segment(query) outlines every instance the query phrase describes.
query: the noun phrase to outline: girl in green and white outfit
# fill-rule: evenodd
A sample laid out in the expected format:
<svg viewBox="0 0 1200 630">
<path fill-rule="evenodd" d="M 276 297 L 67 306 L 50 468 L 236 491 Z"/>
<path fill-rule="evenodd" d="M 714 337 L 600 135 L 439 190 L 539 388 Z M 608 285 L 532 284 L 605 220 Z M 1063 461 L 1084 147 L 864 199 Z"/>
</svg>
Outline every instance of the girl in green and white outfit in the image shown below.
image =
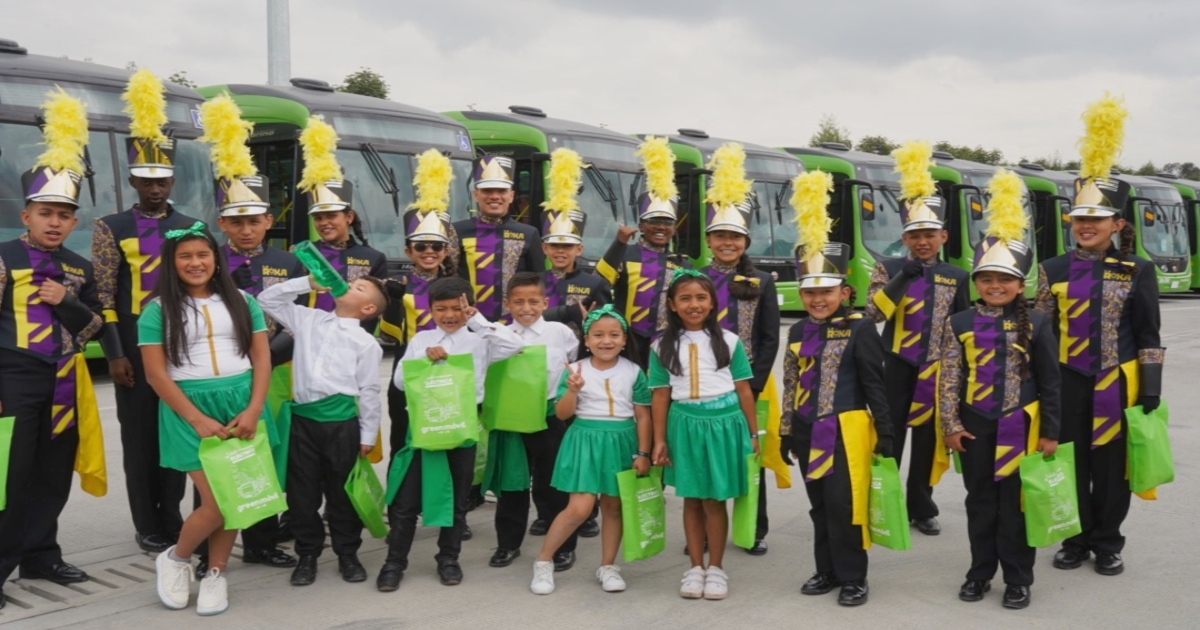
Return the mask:
<svg viewBox="0 0 1200 630">
<path fill-rule="evenodd" d="M 189 600 L 189 582 L 194 578 L 189 556 L 204 539 L 209 543 L 209 572 L 202 581 L 196 609 L 200 615 L 218 614 L 228 607 L 224 573 L 238 530 L 227 530 L 199 460 L 200 439 L 207 437 L 253 439 L 260 419 L 265 419 L 264 405 L 272 368 L 264 316 L 254 298 L 235 288 L 215 239 L 199 221 L 190 228 L 167 232 L 162 252 L 163 270 L 157 284 L 156 296 L 139 319 L 139 341 L 148 381 L 160 398 L 160 465 L 188 473 L 201 497 L 201 505 L 186 518 L 177 543 L 156 558 L 159 597 L 168 608 L 185 609 Z"/>
<path fill-rule="evenodd" d="M 575 417 L 563 438 L 551 482 L 552 487 L 570 494 L 568 505 L 551 524 L 535 564 L 531 590 L 536 594 L 551 594 L 554 589 L 554 553 L 592 513 L 596 495 L 600 493 L 602 561 L 596 575 L 604 591 L 613 592 L 625 591 L 626 585 L 615 562 L 622 535 L 622 522 L 617 473 L 634 468 L 640 476 L 648 473 L 651 438 L 650 393 L 646 376 L 629 357 L 627 323 L 611 304 L 590 312 L 583 325 L 584 338 L 579 353 L 581 360 L 568 364 L 560 382 L 555 409 L 557 417 L 565 421 Z"/>
</svg>

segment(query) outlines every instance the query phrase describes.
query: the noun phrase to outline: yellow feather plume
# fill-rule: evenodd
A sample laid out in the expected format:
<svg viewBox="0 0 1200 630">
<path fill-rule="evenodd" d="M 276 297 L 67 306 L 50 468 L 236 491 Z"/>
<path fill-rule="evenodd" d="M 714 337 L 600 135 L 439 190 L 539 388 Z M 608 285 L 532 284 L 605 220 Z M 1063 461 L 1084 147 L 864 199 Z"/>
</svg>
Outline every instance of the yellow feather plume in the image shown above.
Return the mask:
<svg viewBox="0 0 1200 630">
<path fill-rule="evenodd" d="M 1121 152 L 1125 134 L 1124 125 L 1129 113 L 1124 105 L 1123 100 L 1106 93 L 1104 97 L 1089 106 L 1081 116 L 1085 127 L 1085 135 L 1078 143 L 1081 155 L 1081 164 L 1079 174 L 1080 178 L 1096 178 L 1107 180 L 1110 174 L 1110 170 L 1115 164 Z"/>
<path fill-rule="evenodd" d="M 674 177 L 674 154 L 668 145 L 668 141 L 666 137 L 647 136 L 639 146 L 636 153 L 641 159 L 646 175 L 647 190 L 655 197 L 662 200 L 666 200 L 676 197 L 678 193 Z"/>
<path fill-rule="evenodd" d="M 1023 184 L 1020 177 L 1013 172 L 1000 167 L 988 183 L 988 192 L 990 196 L 986 211 L 988 223 L 986 234 L 1007 241 L 1018 241 L 1022 239 L 1029 223 L 1029 218 L 1022 203 Z"/>
<path fill-rule="evenodd" d="M 37 158 L 36 167 L 46 166 L 57 171 L 67 169 L 82 174 L 84 170 L 82 158 L 88 139 L 88 125 L 85 106 L 82 102 L 70 96 L 58 86 L 56 90 L 49 92 L 46 100 L 42 106 L 45 124 L 43 129 L 44 143 L 48 148 Z"/>
<path fill-rule="evenodd" d="M 753 182 L 747 179 L 744 168 L 746 157 L 743 147 L 737 143 L 730 142 L 721 145 L 714 153 L 707 167 L 713 170 L 712 181 L 706 195 L 706 202 L 720 206 L 736 205 L 744 202 L 752 189 Z"/>
<path fill-rule="evenodd" d="M 895 172 L 900 173 L 901 199 L 910 200 L 932 196 L 936 191 L 936 185 L 929 169 L 934 165 L 932 158 L 932 147 L 928 142 L 920 141 L 909 141 L 891 153 L 895 161 Z"/>
<path fill-rule="evenodd" d="M 552 152 L 549 173 L 548 198 L 541 206 L 547 210 L 561 212 L 579 210 L 579 206 L 576 196 L 582 181 L 584 167 L 582 157 L 575 151 L 565 148 L 559 148 Z"/>
<path fill-rule="evenodd" d="M 450 186 L 454 176 L 450 159 L 436 149 L 431 148 L 418 155 L 413 184 L 416 191 L 416 199 L 409 207 L 424 213 L 432 211 L 437 212 L 447 212 L 450 196 Z"/>
<path fill-rule="evenodd" d="M 166 113 L 165 88 L 160 80 L 148 69 L 142 68 L 132 75 L 122 96 L 122 100 L 126 103 L 124 111 L 130 118 L 130 132 L 133 137 L 149 140 L 157 143 L 167 139 L 161 128 L 169 121 Z"/>
<path fill-rule="evenodd" d="M 218 178 L 231 179 L 254 175 L 257 171 L 246 143 L 253 128 L 253 123 L 242 120 L 240 109 L 228 94 L 222 94 L 202 104 L 200 108 L 200 118 L 205 132 L 198 141 L 210 144 L 210 159 L 214 166 L 215 173 Z"/>
<path fill-rule="evenodd" d="M 833 189 L 833 177 L 828 173 L 817 170 L 800 174 L 792 181 L 793 193 L 790 202 L 796 213 L 797 241 L 797 248 L 801 250 L 803 259 L 807 260 L 822 252 L 829 239 L 829 232 L 832 227 L 832 221 L 826 209 L 830 201 L 830 193 Z"/>
<path fill-rule="evenodd" d="M 334 128 L 317 116 L 311 116 L 299 138 L 305 163 L 301 180 L 296 187 L 302 191 L 309 191 L 329 180 L 341 180 L 343 177 L 341 169 L 336 159 L 338 137 Z"/>
</svg>

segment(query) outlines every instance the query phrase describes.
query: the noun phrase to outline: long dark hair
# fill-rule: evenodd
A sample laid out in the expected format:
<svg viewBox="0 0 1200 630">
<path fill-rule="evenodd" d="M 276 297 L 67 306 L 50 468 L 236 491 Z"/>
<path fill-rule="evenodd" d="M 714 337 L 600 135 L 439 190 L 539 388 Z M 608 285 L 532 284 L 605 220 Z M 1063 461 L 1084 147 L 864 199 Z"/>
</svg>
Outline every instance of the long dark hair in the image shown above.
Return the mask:
<svg viewBox="0 0 1200 630">
<path fill-rule="evenodd" d="M 1013 314 L 1017 324 L 1016 343 L 1020 351 L 1009 355 L 1010 360 L 1015 359 L 1020 370 L 1024 370 L 1028 362 L 1028 358 L 1032 351 L 1030 347 L 1032 339 L 1032 325 L 1030 313 L 1030 307 L 1027 299 L 1021 292 L 1013 302 Z"/>
<path fill-rule="evenodd" d="M 758 299 L 762 294 L 762 288 L 759 284 L 753 283 L 752 279 L 756 278 L 756 270 L 749 256 L 743 253 L 736 264 L 736 274 L 745 277 L 744 281 L 735 281 L 731 279 L 729 287 L 731 296 L 738 300 L 749 301 Z M 747 246 L 750 240 L 747 236 Z"/>
<path fill-rule="evenodd" d="M 673 302 L 680 287 L 692 283 L 697 283 L 709 294 L 712 306 L 703 323 L 703 329 L 710 335 L 711 347 L 719 369 L 729 366 L 731 362 L 731 351 L 723 336 L 724 330 L 718 322 L 715 286 L 706 275 L 693 276 L 689 275 L 670 283 L 667 294 L 668 301 Z M 681 376 L 683 371 L 679 356 L 679 341 L 684 329 L 682 319 L 674 310 L 667 312 L 665 331 L 659 343 L 659 360 L 672 375 Z"/>
<path fill-rule="evenodd" d="M 1132 222 L 1127 220 L 1124 226 L 1119 232 L 1119 238 L 1118 259 L 1123 262 L 1135 253 L 1135 244 L 1136 240 L 1135 229 L 1132 224 Z M 1138 271 L 1137 266 L 1131 266 L 1130 270 L 1131 274 Z"/>
<path fill-rule="evenodd" d="M 201 234 L 189 234 L 177 239 L 166 238 L 162 247 L 160 265 L 164 267 L 150 296 L 159 299 L 162 313 L 163 345 L 166 358 L 172 366 L 181 367 L 185 361 L 192 363 L 186 352 L 188 342 L 186 333 L 190 310 L 192 317 L 203 317 L 190 299 L 175 269 L 175 254 L 181 244 L 195 240 L 205 241 L 214 254 L 216 267 L 208 285 L 209 290 L 220 298 L 227 308 L 231 318 L 240 356 L 248 356 L 252 337 L 250 310 L 245 299 L 234 283 L 228 272 L 228 265 L 223 249 L 219 247 L 208 229 L 204 228 Z"/>
</svg>

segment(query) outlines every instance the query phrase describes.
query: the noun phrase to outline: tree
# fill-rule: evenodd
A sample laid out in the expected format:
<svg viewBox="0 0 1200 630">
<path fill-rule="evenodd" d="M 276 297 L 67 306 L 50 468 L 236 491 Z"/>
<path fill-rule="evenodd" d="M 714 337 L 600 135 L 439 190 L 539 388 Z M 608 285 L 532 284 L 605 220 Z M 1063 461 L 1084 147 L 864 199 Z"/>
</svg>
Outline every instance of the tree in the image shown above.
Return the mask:
<svg viewBox="0 0 1200 630">
<path fill-rule="evenodd" d="M 821 119 L 817 132 L 809 139 L 809 146 L 814 147 L 818 147 L 824 142 L 835 142 L 843 144 L 848 148 L 852 148 L 853 146 L 849 130 L 839 125 L 835 117 L 831 114 L 824 114 Z"/>
<path fill-rule="evenodd" d="M 359 70 L 345 77 L 343 83 L 335 89 L 339 91 L 384 99 L 388 98 L 389 86 L 380 74 L 368 68 L 364 67 Z"/>
<path fill-rule="evenodd" d="M 1147 161 L 1147 162 L 1134 171 L 1125 171 L 1125 172 L 1143 176 L 1155 175 L 1161 171 L 1156 167 L 1152 161 Z"/>
<path fill-rule="evenodd" d="M 890 153 L 901 145 L 894 143 L 884 136 L 878 135 L 871 135 L 865 136 L 858 142 L 856 149 L 860 151 L 886 156 L 890 156 Z"/>
<path fill-rule="evenodd" d="M 1200 180 L 1200 168 L 1194 162 L 1169 162 L 1164 165 L 1163 171 L 1174 174 L 1183 179 L 1196 180 Z"/>
<path fill-rule="evenodd" d="M 973 161 L 991 165 L 1000 165 L 1003 161 L 1003 153 L 998 149 L 986 149 L 980 145 L 977 145 L 973 148 L 966 145 L 954 145 L 946 141 L 940 141 L 933 145 L 934 151 L 943 151 L 952 154 L 955 158 Z"/>
<path fill-rule="evenodd" d="M 200 86 L 187 76 L 187 70 L 180 70 L 167 77 L 167 81 L 189 88 L 195 89 Z"/>
<path fill-rule="evenodd" d="M 135 71 L 139 68 L 138 64 L 134 61 L 129 61 L 125 66 L 125 70 Z"/>
</svg>

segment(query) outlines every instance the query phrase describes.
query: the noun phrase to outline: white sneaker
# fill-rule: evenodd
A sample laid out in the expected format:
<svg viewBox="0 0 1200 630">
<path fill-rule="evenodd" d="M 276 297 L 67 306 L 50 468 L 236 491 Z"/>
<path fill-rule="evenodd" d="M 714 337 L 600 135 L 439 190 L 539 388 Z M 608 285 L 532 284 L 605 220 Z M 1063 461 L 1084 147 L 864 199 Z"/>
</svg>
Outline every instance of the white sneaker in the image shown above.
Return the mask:
<svg viewBox="0 0 1200 630">
<path fill-rule="evenodd" d="M 710 567 L 707 569 L 703 593 L 704 598 L 710 600 L 721 600 L 726 598 L 728 593 L 728 575 L 719 567 Z"/>
<path fill-rule="evenodd" d="M 220 570 L 214 568 L 201 580 L 197 603 L 197 614 L 204 616 L 220 614 L 228 609 L 227 582 Z"/>
<path fill-rule="evenodd" d="M 157 556 L 156 561 L 156 574 L 157 592 L 161 601 L 167 608 L 175 610 L 186 608 L 189 602 L 190 588 L 190 582 L 195 578 L 190 562 L 176 561 L 169 558 L 170 554 L 174 552 L 176 546 L 172 546 Z"/>
<path fill-rule="evenodd" d="M 621 592 L 625 590 L 627 585 L 622 576 L 620 568 L 615 565 L 602 565 L 596 572 L 596 576 L 601 584 L 603 590 L 607 592 Z"/>
<path fill-rule="evenodd" d="M 550 561 L 535 561 L 534 566 L 534 576 L 530 588 L 534 594 L 543 595 L 547 595 L 553 593 L 555 589 L 554 576 L 554 564 Z"/>
<path fill-rule="evenodd" d="M 681 597 L 691 599 L 700 599 L 704 594 L 706 575 L 705 569 L 700 566 L 694 566 L 686 572 L 683 577 L 680 592 Z"/>
</svg>

